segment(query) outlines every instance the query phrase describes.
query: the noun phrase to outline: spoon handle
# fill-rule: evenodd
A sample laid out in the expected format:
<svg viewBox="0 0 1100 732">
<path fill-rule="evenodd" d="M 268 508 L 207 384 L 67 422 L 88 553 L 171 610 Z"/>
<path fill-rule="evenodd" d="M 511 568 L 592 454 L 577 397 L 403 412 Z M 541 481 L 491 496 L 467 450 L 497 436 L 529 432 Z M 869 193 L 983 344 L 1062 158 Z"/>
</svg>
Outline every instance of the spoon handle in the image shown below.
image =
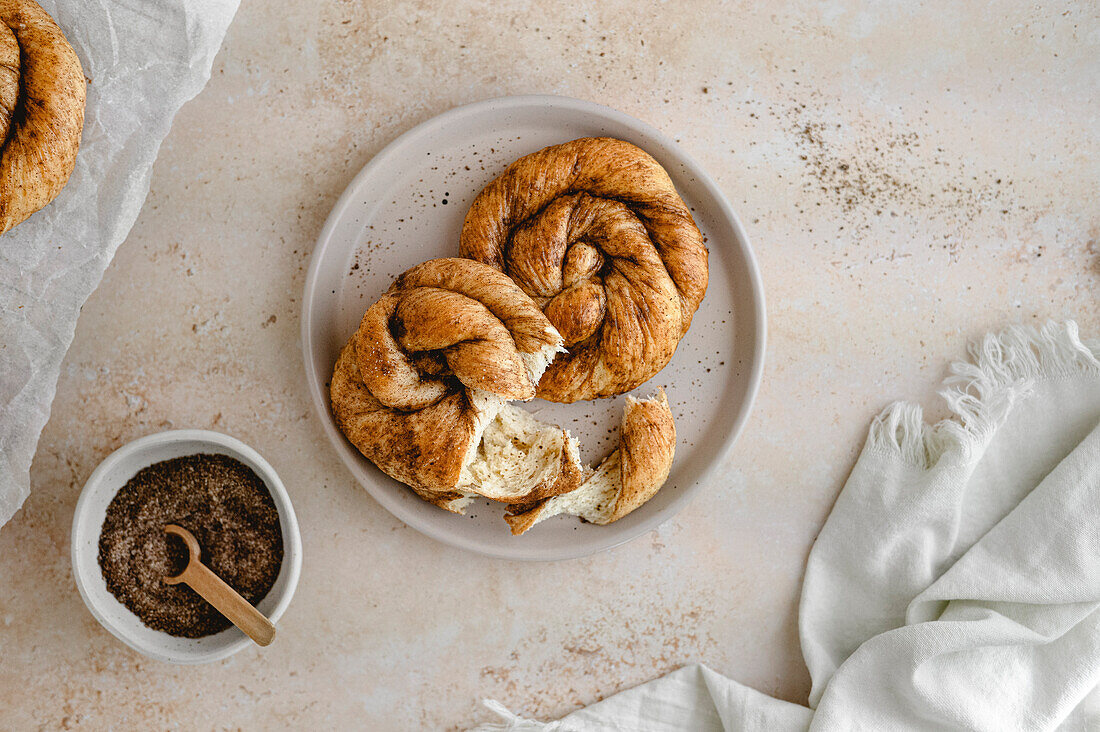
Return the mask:
<svg viewBox="0 0 1100 732">
<path fill-rule="evenodd" d="M 261 647 L 272 643 L 275 633 L 275 627 L 269 620 L 219 577 L 199 561 L 191 561 L 180 578 Z"/>
</svg>

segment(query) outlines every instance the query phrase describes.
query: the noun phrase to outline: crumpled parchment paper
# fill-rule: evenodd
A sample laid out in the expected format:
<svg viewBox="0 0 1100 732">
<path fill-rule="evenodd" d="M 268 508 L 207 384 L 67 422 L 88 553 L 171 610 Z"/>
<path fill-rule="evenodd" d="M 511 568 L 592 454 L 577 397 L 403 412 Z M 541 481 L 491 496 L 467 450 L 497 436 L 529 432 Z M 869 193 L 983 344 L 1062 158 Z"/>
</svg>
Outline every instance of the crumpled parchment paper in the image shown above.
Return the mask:
<svg viewBox="0 0 1100 732">
<path fill-rule="evenodd" d="M 120 243 L 126 238 L 146 198 L 153 162 L 179 108 L 200 91 L 210 77 L 212 63 L 240 0 L 38 0 L 57 22 L 78 54 L 88 83 L 83 138 L 71 179 L 55 201 L 0 238 L 0 527 L 9 520 L 29 495 L 29 470 L 39 437 L 48 418 L 63 358 L 72 340 L 80 308 L 97 285 Z"/>
</svg>

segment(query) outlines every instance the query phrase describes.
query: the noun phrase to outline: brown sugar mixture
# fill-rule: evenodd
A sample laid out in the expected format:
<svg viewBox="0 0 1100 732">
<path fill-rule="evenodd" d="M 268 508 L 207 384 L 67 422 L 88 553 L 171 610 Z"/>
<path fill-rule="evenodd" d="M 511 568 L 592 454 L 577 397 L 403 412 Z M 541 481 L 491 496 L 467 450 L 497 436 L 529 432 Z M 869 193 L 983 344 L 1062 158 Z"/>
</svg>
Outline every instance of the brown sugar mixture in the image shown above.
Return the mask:
<svg viewBox="0 0 1100 732">
<path fill-rule="evenodd" d="M 158 462 L 139 471 L 123 486 L 109 504 L 100 537 L 98 559 L 109 591 L 149 627 L 176 636 L 196 638 L 214 634 L 230 626 L 229 621 L 185 584 L 167 585 L 161 578 L 181 573 L 188 562 L 188 553 L 181 539 L 164 533 L 164 525 L 175 523 L 193 533 L 201 548 L 201 561 L 253 605 L 263 599 L 276 581 L 283 558 L 283 543 L 277 508 L 262 479 L 243 463 L 225 455 L 197 454 Z"/>
</svg>

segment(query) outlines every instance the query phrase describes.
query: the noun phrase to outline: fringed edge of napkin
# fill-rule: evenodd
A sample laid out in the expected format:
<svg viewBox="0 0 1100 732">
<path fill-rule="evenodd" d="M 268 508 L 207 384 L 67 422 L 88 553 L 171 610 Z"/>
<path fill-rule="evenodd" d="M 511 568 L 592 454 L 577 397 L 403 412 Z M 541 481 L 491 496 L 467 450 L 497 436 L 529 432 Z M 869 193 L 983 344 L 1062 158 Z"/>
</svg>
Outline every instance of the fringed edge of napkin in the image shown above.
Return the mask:
<svg viewBox="0 0 1100 732">
<path fill-rule="evenodd" d="M 867 447 L 898 453 L 905 462 L 923 468 L 931 467 L 949 450 L 955 449 L 967 456 L 986 442 L 1003 422 L 1017 400 L 1025 396 L 1042 380 L 1081 376 L 1100 378 L 1100 342 L 1082 342 L 1076 322 L 1049 322 L 1040 329 L 1016 325 L 988 335 L 969 345 L 970 360 L 952 363 L 940 393 L 954 415 L 933 425 L 924 424 L 921 406 L 906 402 L 895 402 L 885 409 L 871 425 Z"/>
</svg>

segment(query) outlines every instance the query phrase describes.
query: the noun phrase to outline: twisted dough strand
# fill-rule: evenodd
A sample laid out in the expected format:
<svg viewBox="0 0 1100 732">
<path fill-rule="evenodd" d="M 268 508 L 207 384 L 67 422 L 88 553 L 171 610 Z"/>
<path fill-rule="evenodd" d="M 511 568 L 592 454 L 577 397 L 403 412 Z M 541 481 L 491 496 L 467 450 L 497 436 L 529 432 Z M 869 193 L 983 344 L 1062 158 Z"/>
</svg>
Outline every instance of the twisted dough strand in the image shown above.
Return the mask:
<svg viewBox="0 0 1100 732">
<path fill-rule="evenodd" d="M 496 271 L 459 258 L 432 260 L 412 268 L 397 279 L 386 294 L 366 312 L 354 339 L 363 381 L 374 396 L 387 407 L 406 410 L 422 409 L 455 390 L 454 379 L 466 388 L 488 392 L 508 400 L 529 400 L 535 395 L 535 384 L 524 356 L 532 358 L 550 343 L 556 345 L 561 339 L 533 303 L 509 278 Z M 451 379 L 443 378 L 444 362 Z"/>
</svg>

